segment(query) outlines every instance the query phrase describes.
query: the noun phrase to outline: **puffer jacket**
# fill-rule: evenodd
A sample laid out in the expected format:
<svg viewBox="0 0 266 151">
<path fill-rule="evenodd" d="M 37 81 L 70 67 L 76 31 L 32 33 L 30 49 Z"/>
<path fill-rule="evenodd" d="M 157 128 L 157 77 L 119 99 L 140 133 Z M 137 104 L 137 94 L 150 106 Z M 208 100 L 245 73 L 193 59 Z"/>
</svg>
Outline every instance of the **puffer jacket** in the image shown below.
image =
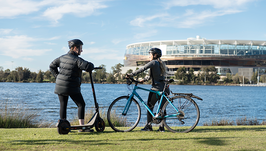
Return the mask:
<svg viewBox="0 0 266 151">
<path fill-rule="evenodd" d="M 88 72 L 90 72 L 94 69 L 94 65 L 90 62 L 86 61 L 78 56 L 78 54 L 72 51 L 69 51 L 68 53 L 57 58 L 50 64 L 50 70 L 55 77 L 56 79 L 55 93 L 57 94 L 66 95 L 76 94 L 81 92 L 80 90 L 81 80 L 82 70 L 84 70 Z"/>
</svg>

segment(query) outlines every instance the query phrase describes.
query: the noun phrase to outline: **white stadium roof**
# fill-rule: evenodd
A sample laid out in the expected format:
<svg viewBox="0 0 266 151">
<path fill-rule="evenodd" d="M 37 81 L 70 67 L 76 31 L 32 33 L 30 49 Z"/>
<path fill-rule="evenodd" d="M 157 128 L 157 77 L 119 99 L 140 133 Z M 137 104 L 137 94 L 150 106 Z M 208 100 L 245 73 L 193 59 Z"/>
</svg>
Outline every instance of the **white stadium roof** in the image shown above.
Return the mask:
<svg viewBox="0 0 266 151">
<path fill-rule="evenodd" d="M 209 40 L 197 37 L 198 38 L 189 38 L 186 40 L 171 40 L 157 41 L 143 42 L 130 44 L 126 46 L 127 49 L 131 48 L 140 47 L 150 46 L 167 45 L 207 45 L 211 44 L 224 45 L 222 44 L 229 45 L 247 45 L 262 46 L 266 46 L 266 41 L 252 40 Z"/>
</svg>

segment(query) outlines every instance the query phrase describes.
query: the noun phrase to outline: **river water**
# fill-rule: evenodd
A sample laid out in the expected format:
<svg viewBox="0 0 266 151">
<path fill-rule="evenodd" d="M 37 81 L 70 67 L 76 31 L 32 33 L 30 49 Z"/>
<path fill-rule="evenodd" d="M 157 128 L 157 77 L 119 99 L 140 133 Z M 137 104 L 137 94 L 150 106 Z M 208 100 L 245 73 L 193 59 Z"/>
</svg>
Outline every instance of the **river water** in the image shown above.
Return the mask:
<svg viewBox="0 0 266 151">
<path fill-rule="evenodd" d="M 260 122 L 266 119 L 266 87 L 257 87 L 223 86 L 213 86 L 191 85 L 171 85 L 170 88 L 173 92 L 184 93 L 192 93 L 197 96 L 201 97 L 204 101 L 195 100 L 199 106 L 201 115 L 199 125 L 203 125 L 205 122 L 209 123 L 213 120 L 228 119 L 230 121 L 245 117 L 253 119 L 257 118 Z M 0 107 L 3 108 L 6 106 L 10 108 L 22 107 L 35 112 L 39 115 L 38 118 L 44 121 L 57 122 L 59 115 L 59 101 L 57 96 L 54 92 L 55 83 L 0 83 L 0 99 L 1 103 Z M 110 104 L 114 99 L 120 96 L 129 94 L 130 92 L 126 84 L 95 84 L 95 89 L 98 103 L 102 111 L 107 111 Z M 82 84 L 81 87 L 83 96 L 86 103 L 86 110 L 94 110 L 94 106 L 93 97 L 90 84 Z M 77 115 L 77 108 L 73 101 L 69 99 L 67 114 L 69 119 L 70 119 Z M 148 92 L 139 90 L 138 92 L 143 99 L 143 100 L 147 100 Z M 142 117 L 140 125 L 144 125 L 146 120 L 146 111 L 142 109 Z M 151 85 L 139 85 L 149 89 Z"/>
</svg>

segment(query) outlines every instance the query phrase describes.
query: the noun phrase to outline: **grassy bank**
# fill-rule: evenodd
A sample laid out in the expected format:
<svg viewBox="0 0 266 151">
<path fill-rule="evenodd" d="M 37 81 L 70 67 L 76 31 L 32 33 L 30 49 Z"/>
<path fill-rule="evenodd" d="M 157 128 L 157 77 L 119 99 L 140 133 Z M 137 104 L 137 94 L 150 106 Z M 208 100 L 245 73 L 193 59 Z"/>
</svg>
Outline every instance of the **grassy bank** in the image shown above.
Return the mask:
<svg viewBox="0 0 266 151">
<path fill-rule="evenodd" d="M 53 123 L 51 122 L 43 121 L 38 119 L 38 112 L 29 110 L 24 106 L 22 105 L 18 105 L 12 106 L 8 105 L 8 103 L 4 101 L 1 107 L 0 108 L 0 128 L 28 128 L 47 127 L 51 127 Z"/>
<path fill-rule="evenodd" d="M 131 132 L 125 133 L 120 133 L 114 132 L 111 128 L 107 127 L 104 133 L 79 133 L 75 130 L 67 135 L 59 135 L 55 128 L 41 128 L 7 129 L 0 129 L 0 150 L 265 150 L 266 146 L 266 126 L 199 126 L 191 132 L 183 134 L 167 132 L 161 133 L 156 131 L 148 132 L 141 132 L 139 128 Z"/>
<path fill-rule="evenodd" d="M 36 128 L 38 127 L 35 121 L 37 120 L 35 120 L 37 117 L 37 113 L 34 113 L 29 111 L 25 108 L 22 106 L 17 105 L 17 106 L 12 107 L 8 106 L 6 102 L 4 102 L 4 107 L 1 107 L 0 110 L 0 128 Z"/>
</svg>

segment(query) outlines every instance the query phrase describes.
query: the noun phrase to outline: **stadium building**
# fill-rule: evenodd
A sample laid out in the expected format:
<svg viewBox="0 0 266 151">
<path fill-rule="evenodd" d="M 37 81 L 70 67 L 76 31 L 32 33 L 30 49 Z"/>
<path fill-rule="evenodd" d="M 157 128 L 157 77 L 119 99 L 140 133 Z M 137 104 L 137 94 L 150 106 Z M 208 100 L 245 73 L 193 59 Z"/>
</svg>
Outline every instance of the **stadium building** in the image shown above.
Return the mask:
<svg viewBox="0 0 266 151">
<path fill-rule="evenodd" d="M 134 69 L 139 68 L 149 62 L 149 58 L 148 49 L 155 47 L 162 49 L 162 59 L 166 64 L 168 68 L 171 75 L 173 75 L 176 70 L 181 67 L 192 68 L 196 71 L 198 71 L 203 67 L 212 66 L 216 67 L 219 75 L 223 76 L 227 73 L 243 75 L 250 80 L 253 73 L 258 70 L 265 73 L 266 65 L 266 41 L 250 40 L 210 40 L 202 38 L 198 36 L 195 38 L 189 38 L 185 40 L 175 40 L 155 41 L 135 43 L 127 45 L 125 55 L 123 72 L 125 72 L 129 69 L 136 70 Z"/>
</svg>

